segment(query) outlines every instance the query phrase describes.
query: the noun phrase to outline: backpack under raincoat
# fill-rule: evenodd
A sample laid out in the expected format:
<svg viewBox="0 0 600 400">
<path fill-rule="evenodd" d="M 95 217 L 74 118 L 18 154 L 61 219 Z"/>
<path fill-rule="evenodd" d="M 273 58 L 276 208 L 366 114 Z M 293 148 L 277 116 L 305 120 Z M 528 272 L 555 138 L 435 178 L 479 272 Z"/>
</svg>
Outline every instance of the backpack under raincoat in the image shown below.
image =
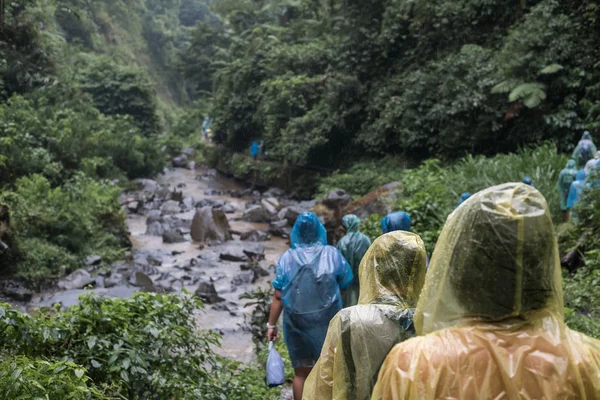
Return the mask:
<svg viewBox="0 0 600 400">
<path fill-rule="evenodd" d="M 342 296 L 343 307 L 349 307 L 357 304 L 359 295 L 359 278 L 358 269 L 361 261 L 364 255 L 370 247 L 371 243 L 370 239 L 365 235 L 358 231 L 360 220 L 356 215 L 346 215 L 342 220 L 342 224 L 346 227 L 347 231 L 346 235 L 337 243 L 337 248 L 342 254 L 351 266 L 354 278 Z"/>
</svg>

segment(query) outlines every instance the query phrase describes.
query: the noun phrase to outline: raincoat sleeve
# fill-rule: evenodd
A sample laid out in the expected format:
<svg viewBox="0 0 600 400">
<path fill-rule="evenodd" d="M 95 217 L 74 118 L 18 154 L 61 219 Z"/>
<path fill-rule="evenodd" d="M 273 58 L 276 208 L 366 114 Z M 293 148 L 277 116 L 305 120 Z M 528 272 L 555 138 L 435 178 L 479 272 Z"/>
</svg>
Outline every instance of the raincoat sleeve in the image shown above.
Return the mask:
<svg viewBox="0 0 600 400">
<path fill-rule="evenodd" d="M 286 266 L 288 258 L 289 250 L 280 258 L 276 267 L 276 277 L 274 281 L 273 279 L 272 286 L 277 290 L 282 290 L 288 283 L 288 277 L 286 271 Z"/>
<path fill-rule="evenodd" d="M 336 268 L 336 279 L 338 283 L 340 290 L 344 290 L 349 286 L 353 279 L 353 275 L 351 267 L 342 254 L 336 249 L 334 248 L 336 254 L 335 258 Z"/>
<path fill-rule="evenodd" d="M 567 209 L 571 209 L 574 208 L 578 201 L 578 191 L 577 186 L 575 181 L 571 185 L 568 196 L 567 201 Z"/>
</svg>

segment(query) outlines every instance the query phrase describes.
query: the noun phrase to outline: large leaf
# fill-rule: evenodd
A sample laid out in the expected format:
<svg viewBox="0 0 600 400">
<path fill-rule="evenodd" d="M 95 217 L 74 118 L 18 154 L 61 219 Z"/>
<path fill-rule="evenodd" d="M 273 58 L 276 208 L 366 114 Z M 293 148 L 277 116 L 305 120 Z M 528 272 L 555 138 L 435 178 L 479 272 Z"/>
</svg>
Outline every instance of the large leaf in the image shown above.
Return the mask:
<svg viewBox="0 0 600 400">
<path fill-rule="evenodd" d="M 545 75 L 553 74 L 560 71 L 564 69 L 564 68 L 562 65 L 554 63 L 554 64 L 549 65 L 544 68 L 539 72 L 540 74 Z"/>
<path fill-rule="evenodd" d="M 513 89 L 509 95 L 509 101 L 514 102 L 518 100 L 522 100 L 525 106 L 529 108 L 534 108 L 538 106 L 547 96 L 545 91 L 545 87 L 543 84 L 535 83 L 526 83 L 520 85 Z"/>
</svg>

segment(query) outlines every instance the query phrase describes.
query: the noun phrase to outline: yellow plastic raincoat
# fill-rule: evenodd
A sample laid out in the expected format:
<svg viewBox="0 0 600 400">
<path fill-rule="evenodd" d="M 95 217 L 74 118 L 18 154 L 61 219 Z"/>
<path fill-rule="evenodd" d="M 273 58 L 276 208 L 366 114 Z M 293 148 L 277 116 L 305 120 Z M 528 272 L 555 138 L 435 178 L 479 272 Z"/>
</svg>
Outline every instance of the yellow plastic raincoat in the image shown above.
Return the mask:
<svg viewBox="0 0 600 400">
<path fill-rule="evenodd" d="M 318 362 L 305 383 L 303 395 L 303 400 L 362 400 L 369 399 L 377 378 L 378 371 L 386 356 L 395 344 L 414 336 L 413 317 L 415 306 L 425 280 L 426 266 L 426 256 L 424 244 L 418 235 L 409 232 L 395 231 L 378 238 L 366 253 L 359 267 L 360 281 L 360 296 L 358 305 L 341 310 L 331 321 L 321 355 Z"/>
<path fill-rule="evenodd" d="M 416 400 L 443 399 L 562 399 L 600 399 L 600 342 L 568 329 L 564 324 L 561 274 L 557 247 L 552 223 L 546 201 L 538 191 L 524 184 L 507 184 L 487 189 L 471 198 L 449 216 L 434 253 L 424 288 L 415 313 L 416 334 L 425 336 L 413 338 L 398 345 L 391 351 L 382 367 L 371 399 Z"/>
</svg>

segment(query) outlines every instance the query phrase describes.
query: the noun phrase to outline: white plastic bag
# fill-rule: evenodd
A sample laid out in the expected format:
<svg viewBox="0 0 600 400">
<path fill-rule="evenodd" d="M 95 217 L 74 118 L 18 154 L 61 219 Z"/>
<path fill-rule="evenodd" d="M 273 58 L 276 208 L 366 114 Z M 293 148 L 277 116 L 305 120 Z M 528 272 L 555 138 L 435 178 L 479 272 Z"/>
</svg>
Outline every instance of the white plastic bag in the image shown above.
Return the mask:
<svg viewBox="0 0 600 400">
<path fill-rule="evenodd" d="M 269 354 L 266 365 L 267 385 L 270 387 L 274 387 L 282 385 L 285 381 L 284 363 L 281 357 L 277 351 L 275 347 L 273 342 L 269 342 Z"/>
</svg>

